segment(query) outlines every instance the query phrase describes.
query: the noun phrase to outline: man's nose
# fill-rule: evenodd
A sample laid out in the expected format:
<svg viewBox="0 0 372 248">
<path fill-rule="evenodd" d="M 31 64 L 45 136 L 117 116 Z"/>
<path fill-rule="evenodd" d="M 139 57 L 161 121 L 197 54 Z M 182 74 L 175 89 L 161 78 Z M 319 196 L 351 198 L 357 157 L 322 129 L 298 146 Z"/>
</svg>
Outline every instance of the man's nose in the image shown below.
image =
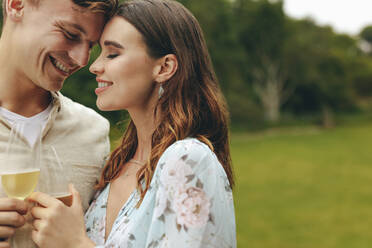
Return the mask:
<svg viewBox="0 0 372 248">
<path fill-rule="evenodd" d="M 90 52 L 90 48 L 89 44 L 81 44 L 79 45 L 73 46 L 69 52 L 69 55 L 78 66 L 83 67 L 87 65 L 89 60 Z"/>
</svg>

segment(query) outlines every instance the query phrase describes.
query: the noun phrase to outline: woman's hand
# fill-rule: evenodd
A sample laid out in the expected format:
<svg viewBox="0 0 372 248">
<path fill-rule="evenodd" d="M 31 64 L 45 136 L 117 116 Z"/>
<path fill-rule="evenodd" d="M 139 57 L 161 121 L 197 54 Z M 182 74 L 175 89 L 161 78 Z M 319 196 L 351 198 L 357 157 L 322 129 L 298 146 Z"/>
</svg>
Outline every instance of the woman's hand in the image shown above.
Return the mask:
<svg viewBox="0 0 372 248">
<path fill-rule="evenodd" d="M 72 185 L 69 186 L 73 198 L 71 207 L 67 206 L 59 200 L 40 192 L 36 192 L 31 195 L 29 199 L 39 204 L 39 205 L 32 208 L 31 213 L 35 219 L 33 223 L 34 229 L 32 233 L 32 240 L 41 248 L 47 247 L 62 248 L 95 247 L 95 244 L 86 236 L 82 205 L 80 195 Z"/>
</svg>

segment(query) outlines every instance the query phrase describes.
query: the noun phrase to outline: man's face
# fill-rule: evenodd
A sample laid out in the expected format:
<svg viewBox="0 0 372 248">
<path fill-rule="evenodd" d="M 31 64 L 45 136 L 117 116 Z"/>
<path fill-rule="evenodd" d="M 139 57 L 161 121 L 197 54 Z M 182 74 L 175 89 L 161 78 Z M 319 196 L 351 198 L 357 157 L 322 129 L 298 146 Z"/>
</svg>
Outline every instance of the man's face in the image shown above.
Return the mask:
<svg viewBox="0 0 372 248">
<path fill-rule="evenodd" d="M 12 53 L 16 58 L 17 77 L 21 80 L 26 80 L 31 81 L 37 86 L 49 91 L 57 91 L 62 88 L 64 80 L 70 75 L 88 63 L 90 51 L 91 47 L 96 43 L 99 38 L 104 25 L 104 19 L 103 14 L 97 13 L 93 13 L 88 10 L 76 5 L 70 0 L 41 0 L 38 7 L 33 6 L 25 0 L 24 13 L 20 22 L 15 25 L 15 42 L 17 51 Z"/>
</svg>

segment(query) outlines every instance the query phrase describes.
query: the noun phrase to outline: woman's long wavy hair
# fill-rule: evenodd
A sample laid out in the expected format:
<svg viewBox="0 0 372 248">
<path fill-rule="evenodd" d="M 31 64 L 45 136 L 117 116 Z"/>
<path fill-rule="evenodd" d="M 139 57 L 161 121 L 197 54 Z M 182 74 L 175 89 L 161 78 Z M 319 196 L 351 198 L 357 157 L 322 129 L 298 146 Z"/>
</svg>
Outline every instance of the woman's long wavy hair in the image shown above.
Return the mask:
<svg viewBox="0 0 372 248">
<path fill-rule="evenodd" d="M 231 189 L 234 184 L 229 145 L 229 139 L 228 124 L 229 118 L 226 104 L 217 81 L 201 28 L 193 15 L 180 3 L 170 0 L 135 0 L 126 2 L 120 6 L 116 16 L 120 16 L 130 23 L 141 33 L 148 50 L 149 55 L 154 58 L 160 58 L 168 54 L 176 55 L 178 62 L 178 68 L 173 77 L 163 84 L 164 92 L 158 102 L 154 114 L 160 123 L 152 135 L 152 147 L 149 160 L 145 166 L 137 172 L 137 187 L 141 195 L 141 203 L 148 189 L 158 161 L 166 149 L 176 141 L 189 137 L 193 137 L 208 145 L 217 156 L 227 175 Z M 113 151 L 104 169 L 97 188 L 101 189 L 118 176 L 123 167 L 135 154 L 137 147 L 137 132 L 134 123 L 130 121 L 124 134 L 121 145 Z M 140 182 L 144 180 L 144 188 Z"/>
</svg>

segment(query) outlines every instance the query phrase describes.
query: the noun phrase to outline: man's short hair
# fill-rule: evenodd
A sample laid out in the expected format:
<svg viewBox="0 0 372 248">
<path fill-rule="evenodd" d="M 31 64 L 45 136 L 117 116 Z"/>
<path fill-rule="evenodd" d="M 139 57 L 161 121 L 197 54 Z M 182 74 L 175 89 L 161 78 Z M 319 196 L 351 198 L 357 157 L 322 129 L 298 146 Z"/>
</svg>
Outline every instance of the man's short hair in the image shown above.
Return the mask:
<svg viewBox="0 0 372 248">
<path fill-rule="evenodd" d="M 117 8 L 118 4 L 118 0 L 72 0 L 75 4 L 96 13 L 103 13 L 105 17 L 106 21 L 107 20 L 113 16 Z M 6 18 L 6 0 L 2 0 L 3 25 L 4 25 Z M 41 0 L 25 0 L 37 6 Z"/>
</svg>

